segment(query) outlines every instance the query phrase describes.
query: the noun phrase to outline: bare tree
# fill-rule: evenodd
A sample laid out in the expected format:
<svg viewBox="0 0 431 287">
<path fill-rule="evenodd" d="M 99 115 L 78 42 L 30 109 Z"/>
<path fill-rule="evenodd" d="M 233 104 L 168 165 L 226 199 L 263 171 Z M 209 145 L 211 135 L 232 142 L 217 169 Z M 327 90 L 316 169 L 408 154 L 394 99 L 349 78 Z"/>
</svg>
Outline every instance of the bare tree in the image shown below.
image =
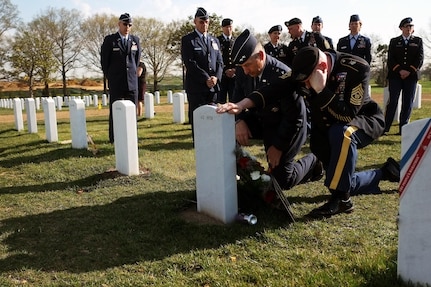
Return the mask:
<svg viewBox="0 0 431 287">
<path fill-rule="evenodd" d="M 78 10 L 72 9 L 72 10 L 48 8 L 43 16 L 41 16 L 41 22 L 45 23 L 46 32 L 53 41 L 52 51 L 59 65 L 59 70 L 62 76 L 63 88 L 63 94 L 67 95 L 67 73 L 72 70 L 78 67 L 78 61 L 82 48 L 83 38 L 81 37 L 81 33 L 80 26 L 81 28 L 82 15 Z"/>
<path fill-rule="evenodd" d="M 158 90 L 158 85 L 164 78 L 169 68 L 173 67 L 172 63 L 177 59 L 177 55 L 172 52 L 173 46 L 169 37 L 171 30 L 162 22 L 152 18 L 149 19 L 139 18 L 134 19 L 134 27 L 133 34 L 134 34 L 140 37 L 142 52 L 142 59 L 148 70 L 152 72 L 153 76 L 153 89 L 154 91 Z"/>
<path fill-rule="evenodd" d="M 18 27 L 16 26 L 20 21 L 17 20 L 19 15 L 18 11 L 18 7 L 10 2 L 10 0 L 0 0 L 0 38 L 3 34 L 3 33 L 10 29 L 11 29 Z"/>
<path fill-rule="evenodd" d="M 102 73 L 100 60 L 101 46 L 106 35 L 114 33 L 118 28 L 118 17 L 112 14 L 111 15 L 105 14 L 96 14 L 84 20 L 81 24 L 81 32 L 83 39 L 92 39 L 88 41 L 84 40 L 82 44 L 82 47 L 85 52 L 83 53 L 82 58 L 84 61 L 84 67 L 94 72 Z"/>
</svg>

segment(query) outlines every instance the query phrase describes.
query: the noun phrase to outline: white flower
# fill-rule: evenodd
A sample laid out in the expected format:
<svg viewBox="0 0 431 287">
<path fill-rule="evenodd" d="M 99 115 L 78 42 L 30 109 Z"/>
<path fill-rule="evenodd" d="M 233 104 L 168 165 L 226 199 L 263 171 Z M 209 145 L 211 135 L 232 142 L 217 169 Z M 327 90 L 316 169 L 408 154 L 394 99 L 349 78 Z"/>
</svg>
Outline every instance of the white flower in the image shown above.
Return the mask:
<svg viewBox="0 0 431 287">
<path fill-rule="evenodd" d="M 255 181 L 256 180 L 260 179 L 261 175 L 259 171 L 254 171 L 250 173 L 250 175 L 251 179 Z"/>
<path fill-rule="evenodd" d="M 264 182 L 268 182 L 272 179 L 271 178 L 270 176 L 266 174 L 262 174 L 261 176 L 261 180 Z"/>
<path fill-rule="evenodd" d="M 239 181 L 241 179 L 239 175 L 236 175 L 236 180 Z"/>
</svg>

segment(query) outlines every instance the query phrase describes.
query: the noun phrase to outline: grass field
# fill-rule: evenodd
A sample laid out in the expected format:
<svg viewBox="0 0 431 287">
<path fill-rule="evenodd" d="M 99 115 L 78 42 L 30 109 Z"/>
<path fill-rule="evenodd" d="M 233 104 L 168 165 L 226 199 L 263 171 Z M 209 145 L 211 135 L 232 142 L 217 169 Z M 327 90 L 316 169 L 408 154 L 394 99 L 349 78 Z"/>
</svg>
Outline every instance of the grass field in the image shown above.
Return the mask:
<svg viewBox="0 0 431 287">
<path fill-rule="evenodd" d="M 195 212 L 195 166 L 190 125 L 175 124 L 168 106 L 164 104 L 156 108 L 155 119 L 142 119 L 138 120 L 139 158 L 141 168 L 149 171 L 151 175 L 121 176 L 112 171 L 115 167 L 114 147 L 108 143 L 107 108 L 87 116 L 87 130 L 96 144 L 87 150 L 71 149 L 70 143 L 60 144 L 70 139 L 70 125 L 67 117 L 58 119 L 59 143 L 46 143 L 43 120 L 38 121 L 38 134 L 14 131 L 14 121 L 2 121 L 0 127 L 0 286 L 200 286 L 204 287 L 225 286 L 413 286 L 397 279 L 397 222 L 398 204 L 397 183 L 381 182 L 382 194 L 353 197 L 356 212 L 334 216 L 328 219 L 312 221 L 304 217 L 309 211 L 325 202 L 329 195 L 323 184 L 323 180 L 298 186 L 286 192 L 298 222 L 291 224 L 284 214 L 268 208 L 261 208 L 257 213 L 258 223 L 254 225 L 233 224 L 223 225 Z M 380 167 L 389 155 L 400 160 L 400 139 L 395 126 L 389 135 L 359 151 L 358 170 Z M 414 110 L 412 120 L 429 117 L 431 113 L 431 102 L 424 100 L 421 109 Z M 247 149 L 264 164 L 264 155 L 262 147 L 256 144 Z M 0 108 L 0 115 L 9 116 L 14 113 Z"/>
</svg>

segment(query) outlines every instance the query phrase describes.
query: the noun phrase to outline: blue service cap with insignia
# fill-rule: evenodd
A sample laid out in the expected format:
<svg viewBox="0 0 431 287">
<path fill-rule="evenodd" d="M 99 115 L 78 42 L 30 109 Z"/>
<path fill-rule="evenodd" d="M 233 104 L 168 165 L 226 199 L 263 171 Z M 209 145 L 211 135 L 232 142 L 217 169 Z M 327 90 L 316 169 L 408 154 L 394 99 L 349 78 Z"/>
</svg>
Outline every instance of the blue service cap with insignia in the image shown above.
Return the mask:
<svg viewBox="0 0 431 287">
<path fill-rule="evenodd" d="M 226 18 L 222 20 L 221 26 L 224 27 L 231 25 L 232 25 L 233 21 L 233 20 L 229 18 Z"/>
<path fill-rule="evenodd" d="M 240 65 L 247 61 L 254 51 L 258 42 L 256 38 L 252 35 L 251 35 L 249 30 L 247 29 L 246 29 L 237 37 L 233 44 L 232 50 L 231 53 L 232 58 L 232 62 L 237 65 Z"/>
<path fill-rule="evenodd" d="M 269 34 L 275 31 L 281 32 L 282 30 L 282 26 L 280 25 L 276 25 L 272 27 L 271 27 L 268 32 L 268 34 Z"/>
<path fill-rule="evenodd" d="M 355 14 L 353 15 L 351 15 L 350 18 L 350 22 L 356 22 L 360 21 L 360 19 L 359 15 Z"/>
<path fill-rule="evenodd" d="M 302 24 L 302 21 L 298 18 L 293 18 L 290 20 L 285 22 L 285 25 L 288 27 L 292 25 L 298 24 Z"/>
<path fill-rule="evenodd" d="M 323 21 L 321 17 L 319 16 L 317 16 L 312 19 L 312 24 L 317 23 L 323 23 Z"/>
<path fill-rule="evenodd" d="M 319 48 L 310 46 L 307 46 L 300 49 L 295 57 L 294 57 L 292 65 L 292 74 L 294 79 L 298 81 L 303 81 L 307 79 L 311 74 L 318 63 L 319 59 Z"/>
<path fill-rule="evenodd" d="M 132 23 L 132 19 L 129 13 L 123 13 L 125 14 L 121 14 L 119 18 L 119 20 L 124 22 L 127 23 Z"/>
<path fill-rule="evenodd" d="M 400 28 L 407 25 L 410 26 L 414 26 L 413 21 L 411 17 L 406 17 L 408 18 L 403 18 L 405 19 L 401 20 L 399 27 Z"/>
<path fill-rule="evenodd" d="M 207 12 L 204 8 L 200 7 L 199 7 L 196 12 L 195 14 L 195 18 L 199 18 L 203 20 L 205 20 L 209 18 L 209 16 Z"/>
</svg>

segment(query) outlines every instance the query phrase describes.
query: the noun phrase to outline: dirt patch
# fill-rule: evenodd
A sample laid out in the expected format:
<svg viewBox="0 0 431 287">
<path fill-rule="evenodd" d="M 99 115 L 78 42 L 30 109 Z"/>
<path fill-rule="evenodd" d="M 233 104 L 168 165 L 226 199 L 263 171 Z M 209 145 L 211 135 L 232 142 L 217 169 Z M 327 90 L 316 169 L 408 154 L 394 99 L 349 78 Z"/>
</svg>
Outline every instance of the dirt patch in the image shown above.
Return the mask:
<svg viewBox="0 0 431 287">
<path fill-rule="evenodd" d="M 224 225 L 224 223 L 209 216 L 205 214 L 198 212 L 196 208 L 196 204 L 193 204 L 193 206 L 191 206 L 184 210 L 180 212 L 180 217 L 187 222 L 190 223 L 201 225 Z"/>
</svg>

